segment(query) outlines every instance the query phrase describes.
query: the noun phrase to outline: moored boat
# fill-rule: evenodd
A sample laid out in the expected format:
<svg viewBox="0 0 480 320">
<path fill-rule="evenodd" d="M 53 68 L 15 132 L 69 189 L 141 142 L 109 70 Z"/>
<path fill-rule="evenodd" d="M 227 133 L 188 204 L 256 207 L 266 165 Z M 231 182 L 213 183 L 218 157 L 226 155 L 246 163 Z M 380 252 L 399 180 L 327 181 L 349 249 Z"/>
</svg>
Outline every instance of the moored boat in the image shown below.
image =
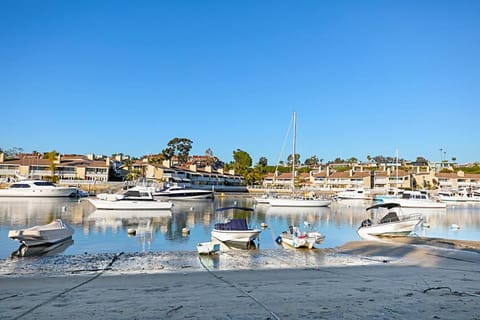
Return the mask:
<svg viewBox="0 0 480 320">
<path fill-rule="evenodd" d="M 247 219 L 241 218 L 243 219 L 230 219 L 223 223 L 216 223 L 211 233 L 211 236 L 219 241 L 229 243 L 227 242 L 247 244 L 254 240 L 258 239 L 261 232 L 261 229 L 250 228 L 247 223 Z M 253 209 L 249 208 L 239 207 L 223 207 L 216 210 L 218 212 L 229 210 L 239 210 L 253 212 Z"/>
<path fill-rule="evenodd" d="M 409 191 L 405 190 L 402 195 L 401 198 L 385 199 L 383 201 L 384 204 L 391 203 L 395 203 L 399 204 L 403 208 L 418 208 L 437 209 L 446 208 L 446 204 L 442 202 L 436 201 L 430 197 L 426 191 Z"/>
<path fill-rule="evenodd" d="M 67 223 L 61 219 L 57 219 L 52 222 L 48 224 L 43 225 L 35 226 L 29 228 L 14 230 L 10 230 L 8 233 L 8 237 L 12 239 L 20 241 L 23 244 L 27 246 L 31 246 L 53 244 L 64 241 L 71 238 L 74 233 L 74 229 Z"/>
<path fill-rule="evenodd" d="M 0 197 L 70 197 L 75 196 L 79 193 L 79 189 L 74 187 L 60 187 L 53 183 L 49 181 L 41 180 L 20 180 L 22 181 L 15 182 L 11 184 L 5 189 L 0 189 Z"/>
<path fill-rule="evenodd" d="M 210 242 L 201 242 L 203 243 L 198 243 L 196 247 L 199 254 L 214 254 L 220 251 L 220 243 Z"/>
<path fill-rule="evenodd" d="M 382 203 L 371 206 L 365 210 L 371 213 L 370 218 L 363 220 L 356 232 L 364 239 L 370 239 L 372 235 L 373 237 L 383 236 L 406 236 L 413 232 L 416 226 L 420 224 L 423 220 L 422 216 L 419 214 L 412 214 L 406 215 L 402 212 L 400 204 L 395 203 Z M 385 211 L 382 213 L 379 211 Z"/>
<path fill-rule="evenodd" d="M 294 226 L 289 226 L 288 230 L 282 232 L 276 239 L 277 243 L 281 244 L 285 244 L 293 248 L 305 248 L 312 249 L 316 243 L 320 243 L 325 237 L 321 234 L 317 232 L 305 232 L 301 231 L 298 227 Z"/>
<path fill-rule="evenodd" d="M 149 191 L 131 190 L 127 190 L 127 192 L 120 194 L 100 194 L 94 199 L 90 198 L 86 199 L 99 210 L 161 210 L 170 209 L 173 207 L 173 203 L 169 201 L 156 200 Z"/>
</svg>

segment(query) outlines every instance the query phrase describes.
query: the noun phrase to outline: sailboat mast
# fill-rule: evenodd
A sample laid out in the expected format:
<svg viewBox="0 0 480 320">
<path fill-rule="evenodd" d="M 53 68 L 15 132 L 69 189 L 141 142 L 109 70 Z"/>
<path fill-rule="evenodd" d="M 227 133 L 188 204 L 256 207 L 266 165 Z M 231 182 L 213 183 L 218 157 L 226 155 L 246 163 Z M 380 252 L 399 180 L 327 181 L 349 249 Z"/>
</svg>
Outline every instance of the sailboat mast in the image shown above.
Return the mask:
<svg viewBox="0 0 480 320">
<path fill-rule="evenodd" d="M 292 190 L 296 189 L 295 188 L 295 163 L 296 145 L 296 112 L 294 112 L 293 115 L 293 145 L 292 164 Z"/>
</svg>

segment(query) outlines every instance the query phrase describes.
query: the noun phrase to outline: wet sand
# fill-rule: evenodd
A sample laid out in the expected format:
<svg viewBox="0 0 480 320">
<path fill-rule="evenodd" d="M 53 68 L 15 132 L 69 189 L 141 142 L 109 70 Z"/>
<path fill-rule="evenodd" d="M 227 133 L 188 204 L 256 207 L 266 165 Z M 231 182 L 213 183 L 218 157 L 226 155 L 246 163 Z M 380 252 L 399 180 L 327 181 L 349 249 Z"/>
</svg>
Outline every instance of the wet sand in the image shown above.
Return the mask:
<svg viewBox="0 0 480 320">
<path fill-rule="evenodd" d="M 169 253 L 91 255 L 40 259 L 9 259 L 0 261 L 0 319 L 7 319 L 211 319 L 472 319 L 480 319 L 480 242 L 414 238 L 392 243 L 363 241 L 348 243 L 339 248 L 310 250 L 260 250 L 255 252 L 235 251 L 223 252 L 217 257 L 199 257 L 193 252 Z"/>
</svg>

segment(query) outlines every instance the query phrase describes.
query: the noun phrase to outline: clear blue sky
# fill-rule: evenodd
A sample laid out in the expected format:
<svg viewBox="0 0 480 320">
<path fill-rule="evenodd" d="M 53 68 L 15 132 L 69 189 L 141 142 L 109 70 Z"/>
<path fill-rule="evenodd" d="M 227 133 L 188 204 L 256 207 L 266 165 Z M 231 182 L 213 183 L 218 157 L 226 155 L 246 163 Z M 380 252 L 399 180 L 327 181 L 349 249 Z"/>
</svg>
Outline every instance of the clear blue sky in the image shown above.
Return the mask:
<svg viewBox="0 0 480 320">
<path fill-rule="evenodd" d="M 293 112 L 297 111 L 297 149 L 302 161 L 314 155 L 325 161 L 353 157 L 363 160 L 369 155 L 394 156 L 397 149 L 401 158 L 414 160 L 419 155 L 433 161 L 440 161 L 440 148 L 445 150 L 447 159 L 455 156 L 458 162 L 480 161 L 480 1 L 338 1 L 244 1 L 101 1 L 4 1 L 0 2 L 0 149 L 23 148 L 25 152 L 57 150 L 62 153 L 95 153 L 108 155 L 121 152 L 135 156 L 160 152 L 173 137 L 184 137 L 193 140 L 192 154 L 204 154 L 208 147 L 225 162 L 233 161 L 232 152 L 238 148 L 249 153 L 255 164 L 262 155 L 273 165 L 278 161 Z M 291 150 L 290 137 L 286 149 L 280 160 L 285 160 Z"/>
</svg>

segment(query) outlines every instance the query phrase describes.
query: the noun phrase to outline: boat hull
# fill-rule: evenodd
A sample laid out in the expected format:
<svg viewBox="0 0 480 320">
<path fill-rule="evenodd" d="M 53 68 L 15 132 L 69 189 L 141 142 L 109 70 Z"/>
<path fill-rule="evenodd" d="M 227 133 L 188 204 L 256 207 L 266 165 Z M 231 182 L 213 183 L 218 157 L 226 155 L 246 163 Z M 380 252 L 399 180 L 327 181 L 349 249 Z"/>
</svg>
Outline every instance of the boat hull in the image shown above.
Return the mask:
<svg viewBox="0 0 480 320">
<path fill-rule="evenodd" d="M 314 236 L 307 236 L 309 235 L 298 237 L 292 236 L 291 234 L 287 233 L 283 233 L 279 236 L 281 240 L 281 244 L 287 245 L 293 248 L 305 248 L 312 249 L 314 246 L 316 242 L 316 237 Z"/>
<path fill-rule="evenodd" d="M 330 200 L 316 199 L 293 199 L 281 198 L 278 198 L 274 199 L 269 199 L 269 203 L 271 206 L 278 207 L 325 207 L 329 206 L 331 202 Z"/>
<path fill-rule="evenodd" d="M 20 189 L 0 189 L 0 197 L 39 197 L 37 198 L 46 197 L 70 197 L 75 195 L 79 192 L 76 188 L 62 187 L 58 187 L 54 188 L 43 188 L 22 190 Z"/>
<path fill-rule="evenodd" d="M 114 200 L 114 201 L 98 199 L 91 199 L 87 199 L 96 209 L 103 210 L 168 210 L 173 207 L 173 203 L 166 201 L 161 201 L 153 200 L 149 201 L 123 200 Z"/>
<path fill-rule="evenodd" d="M 214 229 L 211 233 L 212 237 L 222 242 L 231 242 L 244 243 L 248 243 L 258 238 L 260 234 L 261 230 L 254 229 L 250 230 L 222 230 Z"/>
<path fill-rule="evenodd" d="M 213 199 L 213 191 L 203 190 L 194 191 L 189 190 L 182 192 L 160 193 L 154 193 L 155 198 L 161 199 L 180 200 L 192 200 L 209 199 Z"/>
<path fill-rule="evenodd" d="M 363 238 L 367 238 L 370 236 L 405 236 L 411 233 L 415 229 L 416 225 L 420 223 L 423 219 L 414 219 L 410 220 L 398 221 L 397 222 L 378 224 L 374 225 L 365 227 L 360 227 L 357 231 L 359 235 Z"/>
</svg>

